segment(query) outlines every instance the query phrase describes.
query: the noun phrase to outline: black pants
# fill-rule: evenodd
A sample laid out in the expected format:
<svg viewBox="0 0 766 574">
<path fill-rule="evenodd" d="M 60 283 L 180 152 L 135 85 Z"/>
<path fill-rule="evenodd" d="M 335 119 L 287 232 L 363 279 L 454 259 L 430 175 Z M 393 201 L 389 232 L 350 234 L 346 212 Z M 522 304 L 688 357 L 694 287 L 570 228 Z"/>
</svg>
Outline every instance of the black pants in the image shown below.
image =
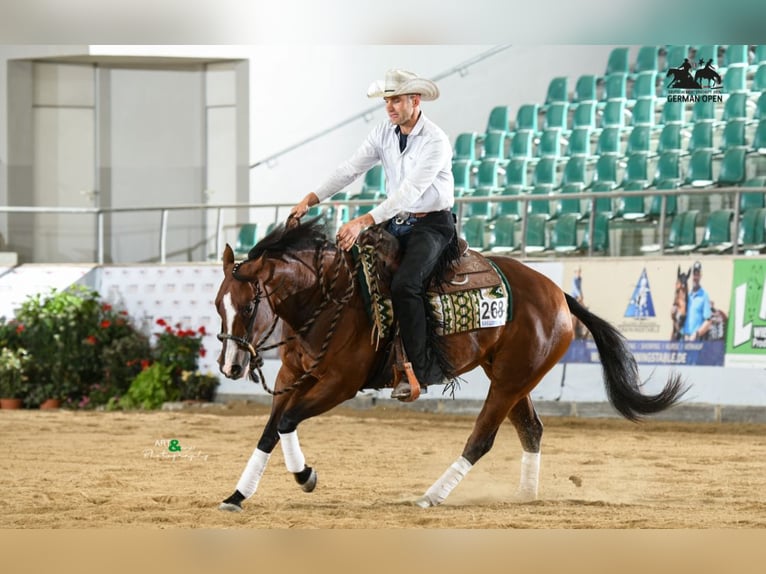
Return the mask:
<svg viewBox="0 0 766 574">
<path fill-rule="evenodd" d="M 401 262 L 392 280 L 391 289 L 394 313 L 398 319 L 403 346 L 418 379 L 422 384 L 441 383 L 440 372 L 430 355 L 427 340 L 426 305 L 425 291 L 428 281 L 445 250 L 453 240 L 456 232 L 454 218 L 450 211 L 433 212 L 416 220 L 409 232 L 398 237 L 403 250 Z"/>
</svg>

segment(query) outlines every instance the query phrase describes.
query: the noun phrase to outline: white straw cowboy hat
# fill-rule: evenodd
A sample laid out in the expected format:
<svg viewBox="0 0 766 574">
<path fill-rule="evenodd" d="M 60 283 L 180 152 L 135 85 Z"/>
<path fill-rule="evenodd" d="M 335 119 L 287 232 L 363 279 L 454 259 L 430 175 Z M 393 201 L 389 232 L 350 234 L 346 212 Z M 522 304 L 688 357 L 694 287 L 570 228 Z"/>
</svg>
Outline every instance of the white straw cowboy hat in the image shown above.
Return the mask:
<svg viewBox="0 0 766 574">
<path fill-rule="evenodd" d="M 427 101 L 436 100 L 439 96 L 439 90 L 437 86 L 433 81 L 418 77 L 415 73 L 403 70 L 395 69 L 387 71 L 385 80 L 378 80 L 372 83 L 368 89 L 367 94 L 369 98 L 382 98 L 402 95 L 415 94 L 419 94 L 423 100 Z"/>
</svg>

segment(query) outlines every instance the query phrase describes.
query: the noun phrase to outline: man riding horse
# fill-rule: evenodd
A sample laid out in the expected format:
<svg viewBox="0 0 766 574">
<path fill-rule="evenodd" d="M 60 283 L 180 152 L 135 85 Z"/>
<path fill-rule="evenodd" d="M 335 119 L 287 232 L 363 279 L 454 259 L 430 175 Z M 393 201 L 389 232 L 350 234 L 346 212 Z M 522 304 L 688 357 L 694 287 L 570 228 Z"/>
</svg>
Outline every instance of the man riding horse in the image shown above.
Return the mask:
<svg viewBox="0 0 766 574">
<path fill-rule="evenodd" d="M 454 215 L 450 212 L 454 202 L 454 181 L 451 168 L 452 150 L 450 140 L 444 131 L 422 113 L 420 102 L 438 99 L 439 90 L 435 83 L 404 70 L 388 70 L 385 80 L 374 82 L 368 89 L 368 98 L 383 98 L 389 119 L 378 124 L 351 157 L 339 166 L 317 190 L 306 195 L 291 211 L 291 216 L 300 218 L 314 205 L 340 191 L 380 162 L 385 170 L 387 198 L 369 212 L 353 219 L 339 229 L 336 239 L 340 248 L 347 251 L 353 247 L 361 231 L 370 226 L 386 222 L 387 230 L 398 238 L 402 247 L 401 262 L 392 279 L 391 293 L 394 312 L 398 320 L 401 340 L 406 355 L 420 386 L 444 382 L 444 373 L 428 343 L 428 328 L 425 289 L 434 272 L 443 269 L 459 256 Z M 392 392 L 392 398 L 407 399 L 411 392 L 407 377 L 402 377 Z"/>
</svg>

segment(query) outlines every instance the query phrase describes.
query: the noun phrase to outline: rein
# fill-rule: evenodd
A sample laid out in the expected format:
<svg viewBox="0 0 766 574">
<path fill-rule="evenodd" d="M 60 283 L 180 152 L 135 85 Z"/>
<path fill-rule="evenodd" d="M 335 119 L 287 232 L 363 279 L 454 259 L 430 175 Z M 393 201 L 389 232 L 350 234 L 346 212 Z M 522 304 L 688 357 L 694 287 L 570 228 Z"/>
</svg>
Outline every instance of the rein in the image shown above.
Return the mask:
<svg viewBox="0 0 766 574">
<path fill-rule="evenodd" d="M 355 279 L 361 264 L 361 259 L 357 260 L 352 269 L 342 251 L 338 250 L 338 257 L 341 261 L 336 263 L 329 284 L 322 281 L 321 264 L 321 255 L 330 242 L 326 241 L 316 249 L 315 268 L 322 297 L 322 301 L 305 323 L 291 335 L 274 344 L 263 345 L 273 333 L 280 318 L 276 315 L 270 328 L 254 346 L 247 339 L 227 334 L 219 334 L 219 340 L 231 340 L 251 354 L 250 377 L 257 384 L 259 378 L 263 389 L 272 396 L 280 395 L 294 390 L 305 382 L 324 359 L 328 351 L 330 342 L 336 330 L 340 316 L 345 306 L 351 299 L 355 290 Z M 335 304 L 335 311 L 317 357 L 310 366 L 293 384 L 278 391 L 268 388 L 261 367 L 263 363 L 261 352 L 271 350 L 285 345 L 306 334 L 314 325 L 319 317 L 331 304 Z M 341 273 L 341 268 L 345 269 L 349 275 L 349 283 L 340 300 L 332 295 Z M 254 310 L 246 335 L 250 340 L 256 314 Z M 261 297 L 260 288 L 257 281 L 249 281 L 256 288 L 256 305 Z M 235 275 L 241 262 L 235 265 L 232 274 L 237 280 L 248 281 Z"/>
</svg>

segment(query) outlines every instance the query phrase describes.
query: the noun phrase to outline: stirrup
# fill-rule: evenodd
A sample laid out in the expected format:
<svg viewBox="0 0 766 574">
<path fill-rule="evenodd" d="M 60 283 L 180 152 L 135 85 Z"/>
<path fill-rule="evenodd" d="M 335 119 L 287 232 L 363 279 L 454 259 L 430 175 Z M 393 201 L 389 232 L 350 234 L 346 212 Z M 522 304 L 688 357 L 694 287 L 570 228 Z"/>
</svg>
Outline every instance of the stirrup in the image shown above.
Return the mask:
<svg viewBox="0 0 766 574">
<path fill-rule="evenodd" d="M 401 370 L 396 365 L 394 367 L 394 381 L 395 385 L 390 398 L 395 398 L 403 402 L 412 402 L 418 399 L 421 393 L 421 387 L 415 375 L 410 362 L 406 362 L 401 365 Z M 402 369 L 406 375 L 406 379 L 402 379 L 401 371 Z"/>
</svg>

